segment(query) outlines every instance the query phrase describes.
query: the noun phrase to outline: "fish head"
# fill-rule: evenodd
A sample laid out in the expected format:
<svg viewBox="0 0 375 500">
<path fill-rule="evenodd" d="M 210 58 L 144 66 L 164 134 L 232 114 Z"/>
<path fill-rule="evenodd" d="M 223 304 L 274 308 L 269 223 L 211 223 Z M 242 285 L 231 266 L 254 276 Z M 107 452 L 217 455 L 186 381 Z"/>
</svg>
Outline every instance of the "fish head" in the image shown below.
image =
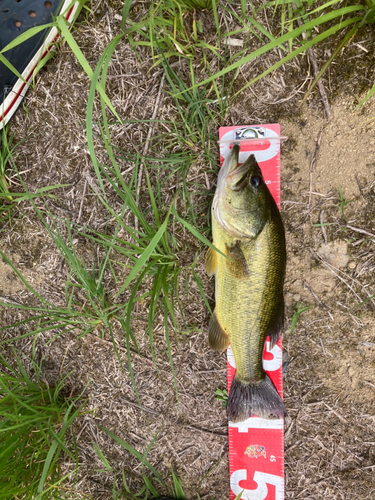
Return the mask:
<svg viewBox="0 0 375 500">
<path fill-rule="evenodd" d="M 260 232 L 269 218 L 270 212 L 270 206 L 269 199 L 271 195 L 266 185 L 261 171 L 254 155 L 250 155 L 248 159 L 241 165 L 238 164 L 240 146 L 235 144 L 226 159 L 219 173 L 217 187 L 213 203 L 213 215 L 220 226 L 234 237 L 247 238 L 253 238 Z"/>
</svg>

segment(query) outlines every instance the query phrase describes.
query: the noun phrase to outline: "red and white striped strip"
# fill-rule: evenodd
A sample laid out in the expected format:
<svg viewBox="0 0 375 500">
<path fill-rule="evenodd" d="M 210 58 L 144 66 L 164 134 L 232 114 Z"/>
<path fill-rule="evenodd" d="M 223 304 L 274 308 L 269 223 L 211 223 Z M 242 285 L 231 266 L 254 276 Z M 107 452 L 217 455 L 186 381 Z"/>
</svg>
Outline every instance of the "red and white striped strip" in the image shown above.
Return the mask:
<svg viewBox="0 0 375 500">
<path fill-rule="evenodd" d="M 252 417 L 241 423 L 228 423 L 230 481 L 230 495 L 232 500 L 242 491 L 241 500 L 284 500 L 284 419 L 269 420 L 256 417 Z M 241 144 L 239 162 L 243 163 L 250 154 L 254 153 L 272 195 L 280 208 L 280 124 L 270 124 L 251 126 L 223 127 L 219 128 L 220 162 L 221 166 L 234 141 Z M 282 339 L 276 344 L 271 351 L 269 339 L 267 337 L 263 358 L 263 365 L 282 398 L 283 391 L 282 381 Z M 228 395 L 236 369 L 232 350 L 229 345 L 227 355 Z M 250 139 L 236 139 L 245 136 L 255 136 Z M 249 131 L 245 134 L 240 133 L 245 130 Z"/>
</svg>

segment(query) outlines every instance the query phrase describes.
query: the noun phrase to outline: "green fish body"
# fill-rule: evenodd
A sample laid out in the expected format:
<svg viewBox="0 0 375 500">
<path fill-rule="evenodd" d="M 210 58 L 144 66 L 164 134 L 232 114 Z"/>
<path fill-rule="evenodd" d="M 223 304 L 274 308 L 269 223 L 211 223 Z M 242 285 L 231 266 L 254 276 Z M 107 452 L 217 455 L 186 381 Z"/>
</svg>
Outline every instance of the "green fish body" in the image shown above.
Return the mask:
<svg viewBox="0 0 375 500">
<path fill-rule="evenodd" d="M 285 415 L 285 407 L 275 387 L 263 369 L 262 358 L 266 337 L 269 336 L 272 344 L 277 342 L 283 330 L 284 309 L 283 288 L 286 260 L 284 228 L 278 208 L 263 179 L 261 171 L 253 154 L 243 165 L 238 166 L 239 145 L 234 145 L 220 172 L 212 210 L 213 245 L 222 253 L 209 249 L 206 258 L 206 269 L 209 275 L 215 274 L 215 311 L 209 327 L 209 345 L 216 350 L 225 350 L 231 343 L 237 368 L 228 399 L 228 419 L 233 422 L 240 422 L 254 415 L 265 418 L 279 418 Z"/>
</svg>

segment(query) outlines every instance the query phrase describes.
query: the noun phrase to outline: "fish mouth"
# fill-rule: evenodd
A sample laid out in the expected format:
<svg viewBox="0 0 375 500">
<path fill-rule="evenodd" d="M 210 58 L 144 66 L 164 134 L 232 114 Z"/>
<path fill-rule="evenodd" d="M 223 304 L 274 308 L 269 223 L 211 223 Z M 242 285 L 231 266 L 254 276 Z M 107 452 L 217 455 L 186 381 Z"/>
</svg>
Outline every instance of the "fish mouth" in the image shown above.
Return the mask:
<svg viewBox="0 0 375 500">
<path fill-rule="evenodd" d="M 232 149 L 229 154 L 226 158 L 219 172 L 217 183 L 217 194 L 224 194 L 226 182 L 227 177 L 235 170 L 238 168 L 238 164 L 240 148 L 240 144 L 234 143 Z"/>
<path fill-rule="evenodd" d="M 222 179 L 226 177 L 238 167 L 239 154 L 240 150 L 240 146 L 238 143 L 234 143 L 232 148 L 229 154 L 225 160 L 224 163 L 221 168 L 219 173 L 218 184 L 221 179 Z"/>
<path fill-rule="evenodd" d="M 248 184 L 250 176 L 253 171 L 256 164 L 255 156 L 252 153 L 246 161 L 233 170 L 228 173 L 225 180 L 226 183 L 229 188 L 234 191 L 240 191 Z"/>
<path fill-rule="evenodd" d="M 235 169 L 228 172 L 227 176 L 230 177 L 240 174 L 247 171 L 251 168 L 254 168 L 257 164 L 256 159 L 254 154 L 251 154 L 246 160 L 246 161 L 239 166 L 238 165 L 238 160 L 237 163 L 238 168 Z"/>
<path fill-rule="evenodd" d="M 249 169 L 249 165 L 246 165 L 244 162 L 243 164 L 234 170 L 227 174 L 228 177 L 231 177 L 241 173 L 248 170 Z"/>
<path fill-rule="evenodd" d="M 213 205 L 214 211 L 217 207 L 219 198 L 223 198 L 225 194 L 226 180 L 228 175 L 232 172 L 238 168 L 238 163 L 240 148 L 239 144 L 234 143 L 233 147 L 229 154 L 226 158 L 220 170 L 218 175 L 217 186 L 214 198 Z"/>
<path fill-rule="evenodd" d="M 223 200 L 229 213 L 234 213 L 233 209 L 225 202 L 225 192 L 227 184 L 227 179 L 241 172 L 249 169 L 249 164 L 246 162 L 240 166 L 238 165 L 240 146 L 238 143 L 234 143 L 229 155 L 226 158 L 223 165 L 220 170 L 217 183 L 217 187 L 212 205 L 213 215 L 219 224 L 234 237 L 246 237 L 247 235 L 238 230 L 234 226 L 224 219 L 221 212 L 219 204 L 219 200 Z"/>
<path fill-rule="evenodd" d="M 232 148 L 228 157 L 229 163 L 228 167 L 229 167 L 227 174 L 228 174 L 232 173 L 233 169 L 233 167 L 238 167 L 239 156 L 240 150 L 240 144 L 236 143 L 233 143 Z"/>
</svg>

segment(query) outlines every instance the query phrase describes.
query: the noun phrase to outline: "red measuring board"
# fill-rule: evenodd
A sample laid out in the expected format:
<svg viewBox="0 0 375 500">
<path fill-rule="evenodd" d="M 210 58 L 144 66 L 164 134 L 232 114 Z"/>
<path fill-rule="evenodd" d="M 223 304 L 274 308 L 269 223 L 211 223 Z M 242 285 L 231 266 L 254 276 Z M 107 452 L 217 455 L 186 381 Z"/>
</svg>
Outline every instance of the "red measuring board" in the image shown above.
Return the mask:
<svg viewBox="0 0 375 500">
<path fill-rule="evenodd" d="M 230 479 L 230 494 L 232 500 L 242 492 L 241 499 L 246 500 L 284 500 L 284 419 L 270 420 L 256 417 L 252 417 L 241 423 L 228 422 L 229 457 Z M 239 163 L 243 163 L 250 154 L 254 154 L 263 174 L 265 181 L 280 209 L 280 124 L 269 124 L 267 125 L 224 127 L 219 128 L 220 160 L 220 167 L 234 142 L 240 144 Z M 282 398 L 282 342 L 281 338 L 271 351 L 269 339 L 267 336 L 263 358 L 263 366 Z M 236 369 L 233 351 L 229 345 L 227 354 L 228 395 Z"/>
</svg>

